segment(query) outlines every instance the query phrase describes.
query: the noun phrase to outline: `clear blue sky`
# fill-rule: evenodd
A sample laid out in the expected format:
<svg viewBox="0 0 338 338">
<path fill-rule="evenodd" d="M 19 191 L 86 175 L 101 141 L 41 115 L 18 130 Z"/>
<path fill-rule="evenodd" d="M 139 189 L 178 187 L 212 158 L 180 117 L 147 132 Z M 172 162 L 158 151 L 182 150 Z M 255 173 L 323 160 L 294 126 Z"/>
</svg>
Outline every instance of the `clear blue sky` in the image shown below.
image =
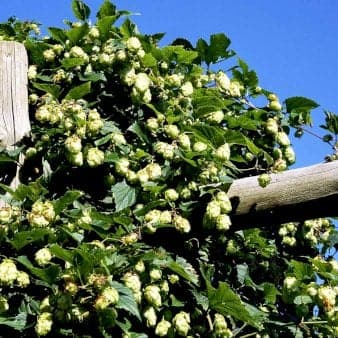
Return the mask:
<svg viewBox="0 0 338 338">
<path fill-rule="evenodd" d="M 337 98 L 338 84 L 338 0 L 238 0 L 234 1 L 224 0 L 203 1 L 199 0 L 144 0 L 140 1 L 118 0 L 114 2 L 121 9 L 126 9 L 141 14 L 133 17 L 142 33 L 166 32 L 165 43 L 169 43 L 177 37 L 186 37 L 194 43 L 200 37 L 208 39 L 210 34 L 223 32 L 231 38 L 233 49 L 258 73 L 262 87 L 276 92 L 282 101 L 288 97 L 297 95 L 309 97 L 318 102 L 322 107 L 315 114 L 315 123 L 320 125 L 323 108 L 338 113 L 338 102 Z M 34 19 L 42 23 L 43 27 L 54 26 L 61 27 L 63 19 L 73 19 L 71 8 L 71 0 L 0 0 L 0 22 L 5 21 L 8 17 L 13 15 L 23 20 Z M 301 141 L 294 141 L 297 157 L 297 167 L 321 162 L 330 149 L 319 141 L 312 137 L 306 137 Z M 85 0 L 95 14 L 102 2 L 101 0 Z"/>
</svg>

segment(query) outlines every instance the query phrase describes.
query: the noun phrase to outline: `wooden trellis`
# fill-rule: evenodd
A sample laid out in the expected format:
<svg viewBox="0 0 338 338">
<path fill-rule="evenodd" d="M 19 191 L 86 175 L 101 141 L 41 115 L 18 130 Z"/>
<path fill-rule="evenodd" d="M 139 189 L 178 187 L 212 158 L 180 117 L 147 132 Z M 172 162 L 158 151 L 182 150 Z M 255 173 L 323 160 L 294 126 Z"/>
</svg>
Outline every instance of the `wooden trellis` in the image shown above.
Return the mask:
<svg viewBox="0 0 338 338">
<path fill-rule="evenodd" d="M 14 149 L 22 138 L 30 132 L 30 124 L 28 106 L 28 95 L 27 82 L 28 60 L 26 50 L 22 43 L 2 41 L 0 43 L 0 143 L 1 147 L 5 147 L 10 149 Z M 17 174 L 10 183 L 11 187 L 15 189 L 19 183 L 18 170 Z"/>
<path fill-rule="evenodd" d="M 313 218 L 338 215 L 338 161 L 288 171 L 278 174 L 271 175 L 271 183 L 265 188 L 261 188 L 258 184 L 257 177 L 250 177 L 234 181 L 228 193 L 233 203 L 234 211 L 232 217 L 234 225 L 239 228 L 257 226 L 265 224 L 276 224 L 291 221 Z M 27 75 L 28 67 L 27 54 L 23 45 L 16 42 L 2 42 L 0 44 L 0 134 L 1 146 L 14 149 L 18 141 L 30 132 L 30 125 L 28 107 Z M 14 188 L 19 184 L 17 175 L 10 185 Z"/>
</svg>

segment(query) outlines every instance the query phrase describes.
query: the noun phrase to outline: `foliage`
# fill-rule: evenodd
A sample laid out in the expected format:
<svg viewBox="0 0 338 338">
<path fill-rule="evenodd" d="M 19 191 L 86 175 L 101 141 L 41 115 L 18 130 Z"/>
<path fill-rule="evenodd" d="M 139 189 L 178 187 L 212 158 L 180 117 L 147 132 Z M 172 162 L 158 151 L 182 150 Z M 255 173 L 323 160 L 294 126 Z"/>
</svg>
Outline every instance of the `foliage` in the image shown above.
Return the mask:
<svg viewBox="0 0 338 338">
<path fill-rule="evenodd" d="M 21 185 L 13 192 L 5 183 L 1 185 L 7 205 L 0 209 L 1 238 L 0 289 L 0 325 L 3 336 L 142 337 L 164 336 L 219 337 L 308 337 L 337 336 L 338 320 L 335 301 L 337 293 L 337 261 L 323 256 L 338 243 L 332 223 L 324 219 L 295 224 L 274 225 L 253 229 L 249 223 L 245 229 L 238 229 L 231 221 L 231 203 L 225 193 L 234 178 L 286 170 L 296 160 L 288 135 L 292 126 L 302 131 L 303 126 L 311 123 L 310 111 L 318 106 L 314 101 L 300 97 L 288 98 L 283 106 L 275 94 L 259 87 L 257 74 L 229 48 L 230 40 L 223 34 L 212 35 L 209 43 L 200 38 L 195 46 L 182 38 L 171 45 L 158 47 L 162 34 L 142 35 L 131 20 L 127 11 L 120 11 L 108 0 L 103 2 L 94 24 L 90 23 L 90 9 L 82 0 L 72 0 L 72 8 L 77 21 L 67 23 L 67 28 L 50 27 L 48 38 L 39 38 L 37 24 L 12 19 L 0 26 L 1 39 L 24 42 L 29 55 L 29 95 L 32 132 L 19 149 L 25 154 L 25 161 L 20 170 Z M 327 130 L 337 135 L 337 120 L 334 114 L 327 113 Z M 4 150 L 0 154 L 0 162 L 13 163 L 18 155 Z M 229 71 L 212 71 L 220 61 L 225 61 Z M 261 185 L 268 184 L 261 175 Z M 266 102 L 260 107 L 254 102 Z"/>
</svg>

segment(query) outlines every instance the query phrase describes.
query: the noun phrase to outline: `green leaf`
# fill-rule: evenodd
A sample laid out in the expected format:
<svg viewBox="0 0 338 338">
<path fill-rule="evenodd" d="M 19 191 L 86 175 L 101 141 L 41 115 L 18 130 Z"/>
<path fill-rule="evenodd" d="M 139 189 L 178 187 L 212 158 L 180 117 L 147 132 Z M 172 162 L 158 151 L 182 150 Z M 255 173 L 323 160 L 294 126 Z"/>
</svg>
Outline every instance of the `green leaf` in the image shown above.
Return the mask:
<svg viewBox="0 0 338 338">
<path fill-rule="evenodd" d="M 14 317 L 4 317 L 0 316 L 0 325 L 3 325 L 8 326 L 16 330 L 21 331 L 26 327 L 27 319 L 27 313 L 23 312 L 20 313 Z"/>
<path fill-rule="evenodd" d="M 227 120 L 228 128 L 232 129 L 239 128 L 255 131 L 259 129 L 260 123 L 261 125 L 260 121 L 255 120 L 247 116 L 243 115 L 236 117 L 231 117 L 227 118 Z"/>
<path fill-rule="evenodd" d="M 32 83 L 33 87 L 34 87 L 46 93 L 52 94 L 51 95 L 55 98 L 59 98 L 61 91 L 62 91 L 61 86 L 54 84 L 45 84 L 34 82 Z"/>
<path fill-rule="evenodd" d="M 170 296 L 169 296 L 171 301 L 170 304 L 171 307 L 183 307 L 185 306 L 185 302 L 183 302 L 179 300 L 172 294 L 170 294 Z"/>
<path fill-rule="evenodd" d="M 289 114 L 289 124 L 294 127 L 297 127 L 301 125 L 312 125 L 311 110 L 319 106 L 315 101 L 302 97 L 292 97 L 285 100 L 286 109 Z"/>
<path fill-rule="evenodd" d="M 67 70 L 83 65 L 85 62 L 86 61 L 82 58 L 65 58 L 67 59 L 63 59 L 61 63 L 64 69 Z"/>
<path fill-rule="evenodd" d="M 97 25 L 98 28 L 100 32 L 100 37 L 102 41 L 106 41 L 109 38 L 113 23 L 116 21 L 117 18 L 114 14 L 114 16 L 106 16 L 98 20 Z"/>
<path fill-rule="evenodd" d="M 281 293 L 279 292 L 274 284 L 266 282 L 267 283 L 261 283 L 263 284 L 259 285 L 263 287 L 264 297 L 265 301 L 269 304 L 273 304 L 277 301 L 276 300 L 277 295 L 281 295 Z"/>
<path fill-rule="evenodd" d="M 103 72 L 89 72 L 91 73 L 79 74 L 79 79 L 82 81 L 92 81 L 90 82 L 105 81 L 103 82 L 107 81 L 107 79 Z"/>
<path fill-rule="evenodd" d="M 0 154 L 0 162 L 6 162 L 4 163 L 12 162 L 16 162 L 15 159 L 12 158 L 5 154 Z"/>
<path fill-rule="evenodd" d="M 122 25 L 121 24 L 120 30 L 121 34 L 126 38 L 128 38 L 132 36 L 139 35 L 139 32 L 136 25 L 129 19 L 126 19 Z"/>
<path fill-rule="evenodd" d="M 304 336 L 303 332 L 298 325 L 288 325 L 287 328 L 289 330 L 292 335 L 292 337 L 297 338 L 304 338 Z M 284 325 L 285 327 L 285 324 Z"/>
<path fill-rule="evenodd" d="M 43 51 L 49 48 L 50 48 L 48 44 L 40 41 L 33 40 L 27 39 L 25 42 L 25 46 L 28 52 L 30 61 L 30 64 L 34 64 L 41 65 L 45 64 L 45 59 L 43 56 Z"/>
<path fill-rule="evenodd" d="M 295 302 L 293 303 L 297 305 L 306 304 L 311 304 L 313 301 L 311 297 L 307 295 L 300 295 L 295 297 L 293 302 Z"/>
<path fill-rule="evenodd" d="M 57 244 L 54 244 L 50 246 L 50 250 L 53 255 L 58 258 L 68 262 L 71 263 L 73 262 L 73 253 L 69 250 L 67 250 L 61 247 Z"/>
<path fill-rule="evenodd" d="M 54 282 L 55 283 L 61 271 L 60 267 L 56 265 L 51 265 L 45 268 L 35 268 L 26 256 L 18 256 L 17 261 L 26 267 L 26 268 L 30 270 L 30 272 L 41 280 L 45 282 L 51 286 Z"/>
<path fill-rule="evenodd" d="M 237 274 L 237 279 L 239 283 L 243 285 L 243 284 L 253 286 L 254 288 L 255 284 L 249 275 L 249 269 L 247 264 L 245 263 L 243 264 L 239 264 L 236 266 Z"/>
<path fill-rule="evenodd" d="M 137 122 L 135 121 L 128 129 L 128 131 L 130 131 L 137 135 L 142 141 L 148 144 L 150 143 L 150 141 L 148 137 L 143 131 L 141 125 Z"/>
<path fill-rule="evenodd" d="M 124 181 L 116 184 L 112 187 L 112 192 L 116 207 L 116 211 L 120 211 L 124 209 L 133 205 L 136 201 L 136 189 L 130 186 Z"/>
<path fill-rule="evenodd" d="M 206 61 L 207 57 L 208 49 L 209 47 L 207 43 L 204 39 L 200 38 L 197 42 L 196 46 L 196 50 L 198 51 L 201 61 Z"/>
<path fill-rule="evenodd" d="M 114 163 L 119 159 L 119 155 L 117 153 L 107 152 L 106 154 L 105 152 L 105 157 L 104 162 L 107 163 Z"/>
<path fill-rule="evenodd" d="M 254 326 L 261 329 L 263 328 L 263 324 L 267 319 L 267 314 L 260 310 L 254 306 L 250 304 L 246 303 L 244 303 L 244 305 L 251 318 L 250 322 L 248 323 L 252 323 L 250 325 Z"/>
<path fill-rule="evenodd" d="M 99 9 L 99 10 L 96 15 L 99 20 L 108 16 L 115 16 L 116 14 L 116 6 L 109 0 L 105 0 Z"/>
<path fill-rule="evenodd" d="M 332 133 L 336 135 L 338 134 L 338 115 L 335 114 L 331 112 L 325 111 L 325 125 L 321 125 L 321 128 L 328 130 Z"/>
<path fill-rule="evenodd" d="M 122 255 L 120 255 L 116 252 L 113 253 L 113 254 L 104 257 L 103 261 L 106 266 L 108 266 L 113 269 L 117 269 L 128 265 L 128 260 L 126 256 Z"/>
<path fill-rule="evenodd" d="M 69 190 L 61 197 L 53 202 L 54 209 L 56 214 L 59 215 L 64 209 L 70 205 L 80 197 L 84 194 L 80 191 L 76 190 Z"/>
<path fill-rule="evenodd" d="M 14 195 L 14 190 L 12 189 L 7 185 L 0 183 L 0 188 L 12 196 Z"/>
<path fill-rule="evenodd" d="M 311 264 L 300 262 L 295 260 L 291 260 L 289 264 L 291 268 L 292 266 L 292 270 L 295 277 L 300 280 L 305 280 L 305 279 L 309 280 L 309 281 L 314 279 L 315 277 L 314 271 L 311 265 Z"/>
<path fill-rule="evenodd" d="M 205 58 L 206 64 L 215 63 L 220 60 L 218 59 L 228 58 L 234 54 L 232 52 L 227 50 L 231 42 L 231 40 L 222 33 L 218 33 L 220 34 L 214 34 L 210 36 L 210 45 L 208 46 L 207 53 Z"/>
<path fill-rule="evenodd" d="M 206 311 L 208 310 L 209 306 L 209 301 L 207 297 L 201 293 L 198 292 L 194 290 L 191 291 L 195 299 L 197 304 L 202 307 L 203 310 Z"/>
<path fill-rule="evenodd" d="M 185 50 L 184 48 L 181 48 L 176 51 L 177 57 L 177 61 L 178 63 L 187 64 L 191 64 L 198 56 L 198 52 L 194 51 Z"/>
<path fill-rule="evenodd" d="M 201 123 L 199 124 L 196 123 L 194 126 L 188 127 L 186 129 L 187 131 L 191 131 L 198 140 L 210 145 L 217 147 L 223 144 L 226 140 L 225 134 L 225 130 L 224 129 L 219 127 Z"/>
<path fill-rule="evenodd" d="M 104 213 L 94 210 L 91 211 L 92 222 L 92 226 L 94 226 L 94 227 L 106 230 L 109 230 L 112 224 L 115 217 L 116 216 L 110 213 Z"/>
<path fill-rule="evenodd" d="M 175 261 L 170 261 L 168 265 L 168 268 L 183 278 L 192 283 L 197 286 L 199 283 L 198 275 L 192 265 L 185 260 L 185 259 L 181 257 L 177 257 Z"/>
<path fill-rule="evenodd" d="M 151 210 L 156 208 L 162 206 L 166 205 L 167 202 L 164 200 L 156 199 L 158 200 L 154 200 L 147 204 L 142 208 L 139 209 L 135 211 L 135 215 L 138 216 L 143 216 L 148 212 Z"/>
<path fill-rule="evenodd" d="M 218 110 L 222 110 L 233 102 L 230 100 L 225 100 L 216 90 L 209 88 L 207 89 L 203 88 L 195 91 L 193 97 L 192 103 L 194 107 L 194 113 L 193 111 L 194 116 L 199 117 L 207 115 Z"/>
<path fill-rule="evenodd" d="M 84 21 L 88 19 L 90 15 L 90 8 L 81 0 L 73 0 L 72 3 L 72 9 L 74 14 L 76 18 L 82 21 Z"/>
<path fill-rule="evenodd" d="M 286 108 L 287 112 L 290 113 L 295 109 L 299 109 L 308 111 L 313 109 L 319 107 L 319 104 L 312 100 L 304 97 L 300 97 L 296 96 L 298 97 L 291 97 L 285 100 Z"/>
<path fill-rule="evenodd" d="M 155 57 L 150 53 L 147 53 L 142 59 L 142 63 L 144 67 L 148 67 L 151 68 L 156 66 L 157 65 L 157 61 Z"/>
<path fill-rule="evenodd" d="M 91 92 L 91 82 L 87 82 L 71 89 L 67 94 L 65 98 L 68 99 L 72 99 L 76 100 L 79 99 L 83 97 Z"/>
<path fill-rule="evenodd" d="M 0 32 L 1 34 L 6 36 L 6 35 L 10 37 L 11 36 L 15 36 L 16 34 L 15 29 L 9 24 L 5 23 L 1 23 L 0 26 Z"/>
<path fill-rule="evenodd" d="M 12 240 L 10 240 L 11 245 L 17 250 L 20 250 L 27 245 L 37 241 L 44 240 L 45 236 L 50 235 L 52 234 L 51 230 L 42 228 L 38 229 L 35 229 L 27 231 L 23 231 L 17 232 L 14 236 Z"/>
<path fill-rule="evenodd" d="M 32 201 L 36 201 L 49 191 L 45 188 L 37 181 L 29 184 L 28 185 L 20 184 L 17 189 L 13 192 L 12 196 L 16 199 L 22 201 L 28 198 Z"/>
<path fill-rule="evenodd" d="M 235 79 L 240 81 L 245 87 L 249 87 L 253 88 L 257 86 L 258 86 L 258 77 L 255 71 L 249 69 L 248 65 L 242 60 L 243 59 L 238 58 L 238 63 L 241 70 L 241 71 L 237 69 L 239 67 L 237 67 L 232 70 L 234 80 Z"/>
<path fill-rule="evenodd" d="M 67 39 L 67 37 L 66 33 L 64 29 L 62 29 L 55 27 L 49 27 L 48 30 L 49 33 L 52 38 L 57 41 L 61 43 L 61 44 L 65 44 Z"/>
<path fill-rule="evenodd" d="M 109 142 L 111 142 L 112 137 L 110 136 L 112 135 L 107 135 L 103 136 L 103 137 L 96 140 L 95 140 L 94 144 L 96 145 L 94 146 L 100 146 Z"/>
<path fill-rule="evenodd" d="M 120 283 L 114 281 L 110 283 L 119 293 L 119 300 L 115 307 L 119 309 L 123 309 L 127 311 L 133 315 L 138 319 L 141 321 L 141 318 L 137 303 L 133 294 L 131 290 L 127 287 Z"/>
<path fill-rule="evenodd" d="M 83 233 L 79 232 L 71 232 L 65 227 L 61 229 L 63 230 L 63 231 L 75 241 L 80 244 L 83 241 L 84 237 Z"/>
<path fill-rule="evenodd" d="M 75 27 L 66 32 L 68 38 L 74 45 L 78 44 L 81 39 L 88 33 L 89 29 L 88 25 L 89 24 L 85 23 L 78 27 Z"/>
<path fill-rule="evenodd" d="M 250 307 L 243 303 L 238 295 L 232 291 L 228 284 L 224 282 L 220 282 L 218 288 L 216 289 L 212 287 L 208 287 L 208 296 L 210 308 L 224 315 L 229 315 L 250 325 L 257 328 L 260 328 L 262 324 L 264 318 L 262 312 L 255 308 Z"/>
</svg>

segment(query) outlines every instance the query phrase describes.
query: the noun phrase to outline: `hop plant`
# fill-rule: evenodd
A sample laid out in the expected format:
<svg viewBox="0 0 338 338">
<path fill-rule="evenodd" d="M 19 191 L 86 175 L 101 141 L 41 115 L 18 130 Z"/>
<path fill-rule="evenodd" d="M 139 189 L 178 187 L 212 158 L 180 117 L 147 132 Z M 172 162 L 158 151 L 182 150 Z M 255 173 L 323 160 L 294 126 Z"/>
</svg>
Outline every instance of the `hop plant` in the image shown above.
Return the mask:
<svg viewBox="0 0 338 338">
<path fill-rule="evenodd" d="M 4 259 L 0 264 L 0 283 L 3 285 L 12 285 L 17 278 L 18 276 L 18 271 L 16 266 L 14 262 L 10 259 Z"/>
<path fill-rule="evenodd" d="M 190 329 L 190 315 L 187 313 L 183 311 L 181 311 L 174 316 L 173 321 L 173 325 L 180 336 L 184 336 L 185 337 L 187 336 Z"/>
<path fill-rule="evenodd" d="M 42 312 L 39 316 L 37 320 L 37 322 L 35 328 L 36 333 L 40 336 L 45 336 L 51 331 L 53 323 L 52 316 L 52 314 L 48 312 Z"/>
<path fill-rule="evenodd" d="M 145 287 L 144 292 L 144 296 L 148 303 L 156 308 L 160 307 L 162 304 L 162 300 L 160 292 L 160 288 L 156 285 L 149 285 Z"/>
<path fill-rule="evenodd" d="M 259 175 L 259 185 L 267 186 L 271 174 L 286 170 L 296 159 L 289 137 L 292 127 L 300 128 L 309 121 L 309 110 L 315 103 L 302 97 L 280 100 L 277 95 L 261 87 L 254 71 L 229 48 L 230 40 L 222 33 L 210 36 L 210 42 L 200 38 L 195 46 L 181 39 L 168 46 L 162 46 L 161 34 L 145 35 L 139 32 L 126 11 L 119 11 L 111 1 L 104 1 L 95 17 L 83 0 L 72 0 L 75 22 L 66 21 L 62 29 L 50 28 L 47 37 L 36 36 L 39 24 L 12 19 L 0 27 L 0 39 L 24 42 L 29 57 L 28 86 L 31 133 L 12 150 L 0 149 L 2 162 L 10 167 L 17 161 L 19 151 L 26 156 L 18 168 L 21 184 L 16 191 L 2 185 L 4 205 L 0 206 L 0 240 L 1 244 L 0 277 L 1 290 L 0 310 L 7 324 L 2 326 L 3 336 L 111 336 L 115 337 L 154 336 L 229 337 L 233 335 L 252 336 L 288 336 L 294 333 L 317 337 L 333 335 L 337 326 L 335 274 L 338 268 L 328 253 L 336 238 L 333 223 L 323 219 L 283 224 L 278 228 L 264 224 L 254 229 L 250 216 L 242 223 L 237 221 L 238 196 L 230 200 L 226 192 L 233 179 Z M 319 310 L 315 318 L 312 310 L 316 304 Z M 319 276 L 324 281 L 320 285 L 315 282 Z"/>
<path fill-rule="evenodd" d="M 158 336 L 163 337 L 167 336 L 169 328 L 171 327 L 171 323 L 168 321 L 164 319 L 163 319 L 156 325 L 155 334 Z"/>
<path fill-rule="evenodd" d="M 39 249 L 35 254 L 35 261 L 36 261 L 38 265 L 43 266 L 47 265 L 51 260 L 52 258 L 52 254 L 49 248 L 41 248 L 43 249 Z"/>
</svg>

